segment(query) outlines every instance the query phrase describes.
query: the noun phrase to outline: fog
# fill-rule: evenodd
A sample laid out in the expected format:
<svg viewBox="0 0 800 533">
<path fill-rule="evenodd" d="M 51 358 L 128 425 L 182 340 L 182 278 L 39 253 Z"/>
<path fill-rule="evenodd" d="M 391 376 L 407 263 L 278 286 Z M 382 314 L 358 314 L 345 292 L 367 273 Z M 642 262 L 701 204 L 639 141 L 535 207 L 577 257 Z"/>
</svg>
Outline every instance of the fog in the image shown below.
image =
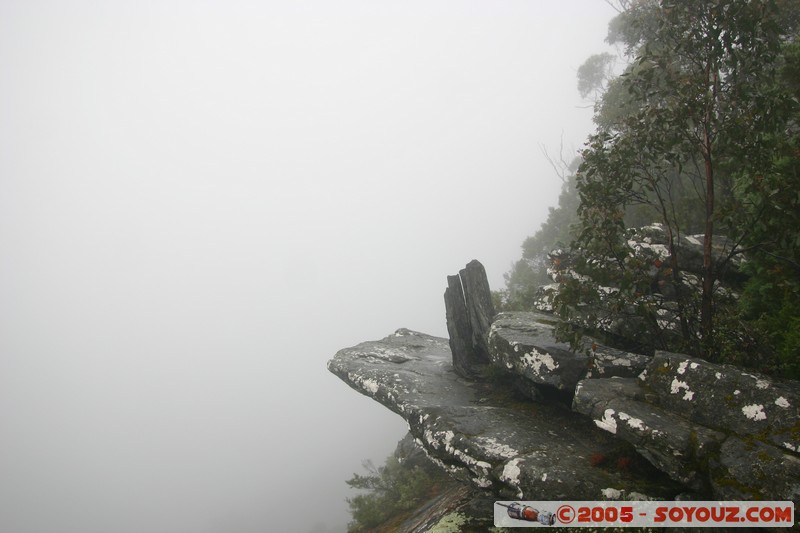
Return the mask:
<svg viewBox="0 0 800 533">
<path fill-rule="evenodd" d="M 443 300 L 446 277 L 475 257 L 485 263 L 493 289 L 503 288 L 503 274 L 520 255 L 520 243 L 543 222 L 562 185 L 539 146 L 571 156 L 591 129 L 591 109 L 577 96 L 575 72 L 587 56 L 601 51 L 611 9 L 604 1 L 263 1 L 0 1 L 0 531 L 45 533 L 172 532 L 343 531 L 348 520 L 345 483 L 367 457 L 380 464 L 408 429 L 402 419 L 352 390 L 326 370 L 325 362 L 340 348 L 383 337 L 401 326 L 446 337 Z"/>
</svg>

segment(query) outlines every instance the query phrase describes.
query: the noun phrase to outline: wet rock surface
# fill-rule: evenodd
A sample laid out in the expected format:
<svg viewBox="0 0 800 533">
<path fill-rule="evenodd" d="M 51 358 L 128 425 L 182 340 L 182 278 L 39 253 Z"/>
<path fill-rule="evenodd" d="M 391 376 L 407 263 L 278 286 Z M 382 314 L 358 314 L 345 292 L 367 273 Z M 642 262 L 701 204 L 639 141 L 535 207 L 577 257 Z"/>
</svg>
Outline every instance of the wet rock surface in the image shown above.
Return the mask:
<svg viewBox="0 0 800 533">
<path fill-rule="evenodd" d="M 524 377 L 537 384 L 552 386 L 559 390 L 574 389 L 578 381 L 583 378 L 590 365 L 588 356 L 572 352 L 567 344 L 556 340 L 553 331 L 552 316 L 536 313 L 501 313 L 492 325 L 489 334 L 489 348 L 490 357 L 494 363 Z"/>
<path fill-rule="evenodd" d="M 792 452 L 800 452 L 800 389 L 796 384 L 780 383 L 769 377 L 744 371 L 732 366 L 714 364 L 684 355 L 665 352 L 657 352 L 645 376 L 643 381 L 657 396 L 660 405 L 683 414 L 694 422 L 742 436 L 755 436 Z"/>
<path fill-rule="evenodd" d="M 576 388 L 573 409 L 591 417 L 597 426 L 630 443 L 655 466 L 695 491 L 720 500 L 753 499 L 797 500 L 800 495 L 800 458 L 798 454 L 798 384 L 778 383 L 768 377 L 678 354 L 658 352 L 639 379 L 603 379 L 582 381 Z"/>
<path fill-rule="evenodd" d="M 634 379 L 613 378 L 607 379 L 587 380 L 581 383 L 574 398 L 573 409 L 591 417 L 597 426 L 634 445 L 638 451 L 655 466 L 683 484 L 698 492 L 707 492 L 709 488 L 705 467 L 711 454 L 718 453 L 724 434 L 694 424 L 673 413 L 647 403 L 645 390 Z"/>
<path fill-rule="evenodd" d="M 486 272 L 482 264 L 474 259 L 457 275 L 447 276 L 447 286 L 444 296 L 449 343 L 451 349 L 454 369 L 461 377 L 474 377 L 480 373 L 480 368 L 489 362 L 487 340 L 489 329 L 495 314 Z"/>
<path fill-rule="evenodd" d="M 619 453 L 620 443 L 589 420 L 558 404 L 537 404 L 508 397 L 503 388 L 467 381 L 454 373 L 448 340 L 406 330 L 400 330 L 380 341 L 367 342 L 338 352 L 328 364 L 328 369 L 356 390 L 374 399 L 405 418 L 416 441 L 437 464 L 459 478 L 499 495 L 527 499 L 599 499 L 611 489 L 631 493 L 641 493 L 660 498 L 670 498 L 684 489 L 661 474 L 630 469 L 606 468 L 599 466 L 597 458 Z M 636 454 L 629 448 L 624 448 L 622 454 Z"/>
<path fill-rule="evenodd" d="M 669 499 L 762 500 L 800 500 L 800 385 L 679 354 L 660 352 L 650 357 L 604 346 L 586 336 L 576 352 L 555 338 L 556 317 L 541 312 L 494 314 L 482 265 L 474 260 L 457 276 L 449 276 L 446 297 L 449 340 L 402 329 L 379 341 L 366 342 L 338 352 L 327 367 L 353 388 L 404 417 L 415 442 L 436 465 L 494 497 L 533 500 Z M 657 226 L 641 242 L 659 251 Z"/>
<path fill-rule="evenodd" d="M 491 326 L 488 337 L 489 356 L 493 363 L 511 373 L 521 376 L 534 385 L 552 387 L 558 390 L 572 392 L 580 379 L 618 376 L 625 377 L 637 377 L 650 363 L 650 357 L 604 346 L 586 336 L 580 351 L 572 351 L 567 343 L 556 340 L 553 330 L 557 319 L 552 315 L 533 312 L 508 312 L 498 314 Z"/>
</svg>

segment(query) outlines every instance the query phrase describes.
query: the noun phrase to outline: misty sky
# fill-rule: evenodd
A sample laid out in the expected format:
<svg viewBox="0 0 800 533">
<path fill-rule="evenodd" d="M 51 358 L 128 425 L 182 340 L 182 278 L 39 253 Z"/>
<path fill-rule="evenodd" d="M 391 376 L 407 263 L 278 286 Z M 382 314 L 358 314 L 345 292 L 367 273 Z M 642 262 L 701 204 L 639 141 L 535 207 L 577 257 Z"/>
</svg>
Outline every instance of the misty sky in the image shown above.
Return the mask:
<svg viewBox="0 0 800 533">
<path fill-rule="evenodd" d="M 542 144 L 556 155 L 562 138 L 568 158 L 591 130 L 591 111 L 576 93 L 576 70 L 589 55 L 605 50 L 603 39 L 613 11 L 603 0 L 395 1 L 76 1 L 0 0 L 0 531 L 42 533 L 188 533 L 309 531 L 316 522 L 341 532 L 347 520 L 345 482 L 367 457 L 380 463 L 407 430 L 401 418 L 348 388 L 324 368 L 337 350 L 406 327 L 445 337 L 443 294 L 447 277 L 475 257 L 485 263 L 494 290 L 520 254 L 521 241 L 543 222 L 562 185 L 539 149 Z"/>
</svg>

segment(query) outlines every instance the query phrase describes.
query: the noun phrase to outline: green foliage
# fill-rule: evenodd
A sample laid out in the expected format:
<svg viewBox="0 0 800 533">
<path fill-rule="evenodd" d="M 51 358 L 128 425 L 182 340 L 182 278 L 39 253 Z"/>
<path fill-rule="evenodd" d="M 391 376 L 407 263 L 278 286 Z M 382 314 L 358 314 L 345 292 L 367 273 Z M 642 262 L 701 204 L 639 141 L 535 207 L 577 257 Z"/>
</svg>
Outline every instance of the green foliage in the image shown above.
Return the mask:
<svg viewBox="0 0 800 533">
<path fill-rule="evenodd" d="M 353 520 L 347 529 L 352 532 L 373 528 L 382 524 L 395 515 L 413 508 L 426 499 L 437 484 L 443 480 L 445 475 L 437 470 L 418 467 L 407 467 L 394 456 L 389 456 L 383 466 L 376 468 L 369 460 L 363 463 L 368 475 L 354 474 L 352 478 L 346 482 L 350 487 L 368 492 L 347 499 Z"/>
<path fill-rule="evenodd" d="M 457 512 L 447 514 L 432 528 L 428 531 L 431 533 L 458 533 L 462 531 L 462 527 L 468 522 L 467 518 L 462 514 Z"/>
<path fill-rule="evenodd" d="M 614 56 L 608 53 L 601 53 L 589 57 L 579 69 L 577 74 L 578 80 L 578 90 L 582 98 L 587 98 L 591 93 L 597 95 L 602 92 L 612 75 L 612 68 Z"/>
<path fill-rule="evenodd" d="M 590 57 L 577 75 L 581 96 L 603 95 L 595 104 L 596 133 L 588 138 L 580 167 L 565 181 L 558 207 L 550 211 L 547 222 L 523 244 L 523 256 L 506 276 L 505 310 L 531 310 L 538 288 L 557 278 L 560 285 L 554 311 L 571 323 L 558 326 L 559 337 L 577 344 L 582 331 L 574 325 L 612 326 L 623 333 L 627 348 L 643 351 L 666 348 L 800 378 L 800 155 L 800 4 L 796 0 L 640 0 L 619 2 L 621 13 L 609 25 L 608 43 L 620 45 L 629 62 L 620 77 L 608 79 L 612 58 L 605 53 Z M 714 257 L 706 250 L 701 278 L 681 270 L 682 236 L 700 234 L 709 246 L 717 244 L 714 235 L 727 235 L 729 245 Z M 666 234 L 666 252 L 658 256 L 630 246 L 632 227 L 645 226 L 658 221 Z M 742 293 L 738 300 L 716 287 L 728 264 L 745 258 L 741 269 L 750 279 L 733 287 Z M 557 263 L 549 253 L 555 249 L 564 250 Z"/>
<path fill-rule="evenodd" d="M 570 229 L 578 220 L 577 214 L 578 196 L 575 187 L 575 175 L 574 170 L 578 164 L 577 159 L 571 166 L 572 172 L 565 178 L 556 208 L 550 208 L 547 219 L 535 234 L 524 241 L 522 258 L 516 262 L 505 276 L 507 290 L 503 295 L 503 306 L 495 308 L 507 311 L 525 311 L 534 309 L 534 301 L 539 287 L 553 282 L 547 270 L 553 266 L 549 255 L 555 248 L 566 248 L 571 239 Z"/>
<path fill-rule="evenodd" d="M 633 3 L 610 24 L 609 40 L 623 44 L 631 62 L 621 77 L 610 85 L 597 110 L 598 132 L 590 137 L 577 178 L 580 226 L 571 250 L 577 256 L 572 269 L 579 275 L 565 277 L 556 304 L 560 315 L 569 318 L 593 309 L 590 321 L 627 319 L 634 325 L 632 334 L 649 338 L 657 347 L 667 339 L 673 349 L 677 343 L 666 334 L 666 324 L 659 320 L 660 298 L 647 298 L 654 258 L 631 253 L 627 228 L 654 219 L 666 229 L 671 281 L 681 337 L 676 345 L 711 358 L 721 355 L 713 340 L 713 318 L 715 309 L 717 266 L 707 247 L 699 306 L 685 286 L 683 274 L 678 268 L 679 236 L 703 229 L 708 245 L 716 231 L 734 236 L 738 243 L 773 254 L 764 247 L 782 233 L 795 246 L 799 228 L 781 209 L 798 212 L 796 188 L 786 189 L 787 172 L 780 170 L 775 158 L 798 107 L 788 83 L 776 83 L 776 79 L 797 80 L 797 50 L 785 47 L 787 11 L 795 7 L 768 1 L 726 0 L 696 2 L 685 0 L 642 1 Z M 730 258 L 745 251 L 743 245 L 727 250 Z"/>
</svg>

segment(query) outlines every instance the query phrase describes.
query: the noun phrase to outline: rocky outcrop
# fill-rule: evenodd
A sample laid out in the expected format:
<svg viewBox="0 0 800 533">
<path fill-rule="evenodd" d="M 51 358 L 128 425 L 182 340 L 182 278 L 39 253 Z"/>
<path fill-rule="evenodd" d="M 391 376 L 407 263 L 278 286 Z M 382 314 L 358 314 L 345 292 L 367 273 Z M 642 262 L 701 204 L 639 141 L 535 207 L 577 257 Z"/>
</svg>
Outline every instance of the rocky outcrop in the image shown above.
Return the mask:
<svg viewBox="0 0 800 533">
<path fill-rule="evenodd" d="M 630 447 L 620 447 L 620 443 L 589 420 L 558 404 L 536 404 L 511 397 L 505 389 L 463 379 L 454 372 L 448 341 L 408 330 L 399 330 L 381 341 L 366 342 L 338 352 L 328 364 L 328 369 L 356 390 L 374 399 L 405 418 L 416 441 L 434 461 L 457 477 L 500 495 L 525 499 L 601 499 L 606 494 L 647 494 L 654 497 L 670 498 L 682 489 L 659 473 L 628 467 L 632 463 L 647 466 Z M 619 469 L 615 458 L 624 458 Z"/>
<path fill-rule="evenodd" d="M 800 500 L 800 391 L 797 384 L 780 383 L 763 376 L 677 354 L 657 353 L 639 377 L 584 378 L 576 383 L 572 412 L 559 403 L 535 403 L 513 396 L 506 386 L 465 380 L 454 372 L 448 340 L 402 329 L 382 340 L 364 343 L 338 352 L 328 365 L 330 370 L 359 392 L 373 398 L 405 418 L 416 442 L 435 463 L 460 479 L 499 496 L 529 500 L 598 499 L 618 491 L 633 497 L 670 498 L 687 491 L 699 498 L 724 500 L 747 499 Z M 580 365 L 542 340 L 550 338 L 541 321 L 536 328 L 529 326 L 534 317 L 500 316 L 493 327 L 492 339 L 503 333 L 505 355 L 495 354 L 496 339 L 489 346 L 496 361 L 507 361 L 510 353 L 518 358 L 519 373 L 549 387 L 574 379 Z M 536 365 L 550 372 L 549 377 L 532 371 Z M 542 358 L 545 349 L 554 359 Z"/>
<path fill-rule="evenodd" d="M 487 338 L 490 326 L 495 314 L 488 281 L 484 267 L 479 261 L 473 260 L 456 275 L 446 277 L 448 285 L 444 295 L 449 342 L 453 357 L 454 370 L 463 377 L 473 377 L 479 373 L 480 367 L 486 365 L 489 361 Z"/>
<path fill-rule="evenodd" d="M 649 357 L 604 346 L 588 337 L 584 339 L 582 349 L 573 352 L 568 344 L 557 340 L 554 333 L 555 317 L 541 313 L 524 312 L 500 313 L 491 326 L 489 334 L 489 356 L 495 364 L 511 373 L 522 376 L 537 386 L 551 387 L 571 394 L 578 382 L 586 377 L 637 376 L 650 361 Z"/>
<path fill-rule="evenodd" d="M 573 404 L 574 409 L 591 417 L 597 426 L 632 444 L 655 466 L 699 493 L 721 500 L 752 499 L 797 500 L 800 496 L 800 431 L 799 388 L 794 384 L 778 383 L 765 376 L 748 373 L 730 366 L 714 364 L 679 354 L 658 352 L 639 379 L 606 379 L 581 381 L 577 388 Z"/>
<path fill-rule="evenodd" d="M 655 466 L 697 493 L 708 493 L 710 487 L 707 478 L 707 465 L 709 454 L 718 453 L 723 434 L 700 427 L 673 413 L 646 403 L 644 391 L 634 379 L 612 378 L 606 379 L 587 380 L 578 386 L 572 407 L 577 411 L 590 416 L 598 427 L 634 445 L 639 452 Z"/>
<path fill-rule="evenodd" d="M 659 351 L 652 357 L 607 347 L 586 336 L 578 351 L 555 339 L 556 317 L 541 313 L 501 313 L 488 322 L 493 312 L 482 266 L 474 261 L 457 276 L 448 276 L 447 311 L 450 340 L 402 329 L 382 340 L 367 342 L 339 351 L 327 367 L 355 390 L 376 400 L 404 418 L 417 445 L 440 467 L 475 487 L 491 491 L 494 496 L 531 500 L 585 500 L 631 498 L 745 500 L 800 500 L 800 385 L 678 354 Z M 514 386 L 524 391 L 526 398 L 514 394 Z M 478 298 L 466 296 L 464 292 L 484 295 Z"/>
<path fill-rule="evenodd" d="M 461 483 L 447 476 L 443 476 L 441 470 L 415 442 L 411 434 L 407 434 L 398 444 L 394 454 L 402 468 L 412 469 L 417 468 L 427 473 L 434 484 L 426 495 L 422 504 L 414 508 L 402 511 L 374 529 L 375 532 L 391 531 L 395 533 L 420 533 L 428 531 L 436 531 L 437 527 L 444 531 L 453 531 L 446 526 L 456 524 L 460 533 L 482 533 L 490 529 L 493 525 L 492 509 L 494 500 L 485 492 L 468 483 Z"/>
<path fill-rule="evenodd" d="M 538 311 L 551 312 L 565 281 L 579 280 L 591 297 L 571 310 L 569 322 L 588 331 L 597 331 L 639 346 L 652 348 L 652 337 L 656 331 L 663 340 L 680 338 L 682 329 L 679 316 L 679 300 L 685 302 L 699 297 L 702 290 L 703 260 L 703 235 L 682 235 L 674 241 L 675 261 L 680 274 L 676 282 L 667 235 L 663 225 L 656 223 L 649 226 L 627 229 L 625 243 L 630 264 L 635 266 L 627 270 L 640 271 L 635 305 L 625 298 L 620 298 L 620 287 L 607 279 L 617 279 L 623 274 L 617 262 L 607 257 L 595 257 L 588 262 L 601 273 L 597 281 L 576 266 L 580 263 L 571 251 L 557 249 L 548 254 L 551 264 L 548 273 L 554 283 L 538 287 L 533 305 Z M 714 290 L 718 300 L 738 298 L 737 289 L 746 278 L 741 267 L 744 261 L 742 255 L 730 253 L 736 244 L 723 236 L 717 234 L 712 241 L 712 260 L 715 270 Z M 644 308 L 648 317 L 642 314 Z M 622 293 L 631 289 L 627 287 Z"/>
<path fill-rule="evenodd" d="M 502 313 L 492 325 L 489 335 L 490 357 L 494 363 L 529 380 L 535 384 L 550 386 L 560 390 L 573 390 L 578 381 L 583 378 L 589 367 L 589 359 L 586 355 L 572 352 L 567 344 L 555 340 L 552 323 L 553 317 L 534 313 Z"/>
<path fill-rule="evenodd" d="M 767 376 L 746 372 L 732 366 L 713 364 L 703 360 L 669 352 L 658 352 L 642 378 L 643 383 L 656 394 L 659 404 L 682 415 L 696 424 L 720 428 L 727 432 L 745 437 L 756 437 L 771 444 L 792 452 L 800 452 L 800 391 L 797 386 L 777 382 Z"/>
</svg>

